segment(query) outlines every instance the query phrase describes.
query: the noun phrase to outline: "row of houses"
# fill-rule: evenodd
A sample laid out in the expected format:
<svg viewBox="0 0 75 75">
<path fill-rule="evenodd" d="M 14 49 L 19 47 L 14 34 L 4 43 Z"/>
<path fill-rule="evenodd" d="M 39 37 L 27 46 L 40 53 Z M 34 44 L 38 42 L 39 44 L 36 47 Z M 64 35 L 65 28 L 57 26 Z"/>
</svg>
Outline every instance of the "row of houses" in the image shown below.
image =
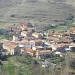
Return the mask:
<svg viewBox="0 0 75 75">
<path fill-rule="evenodd" d="M 70 51 L 72 48 L 73 47 L 75 47 L 75 27 L 71 27 L 70 30 L 66 31 L 58 31 L 54 32 L 53 30 L 53 32 L 51 31 L 47 33 L 47 42 L 49 42 L 51 44 L 53 44 L 51 45 L 55 47 L 52 49 L 58 50 L 67 49 L 67 47 Z M 75 50 L 74 49 L 74 51 L 75 51 Z"/>
</svg>

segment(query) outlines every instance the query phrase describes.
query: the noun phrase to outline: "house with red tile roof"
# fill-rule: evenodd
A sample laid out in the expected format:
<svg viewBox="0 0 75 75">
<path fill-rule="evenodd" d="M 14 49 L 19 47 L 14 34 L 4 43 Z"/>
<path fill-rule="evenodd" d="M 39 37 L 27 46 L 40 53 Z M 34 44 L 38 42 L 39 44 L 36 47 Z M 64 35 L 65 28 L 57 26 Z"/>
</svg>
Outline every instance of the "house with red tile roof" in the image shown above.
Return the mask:
<svg viewBox="0 0 75 75">
<path fill-rule="evenodd" d="M 35 56 L 36 53 L 37 52 L 29 48 L 25 48 L 26 52 L 30 54 L 31 56 Z"/>
<path fill-rule="evenodd" d="M 40 57 L 44 55 L 44 56 L 49 55 L 51 54 L 52 50 L 50 49 L 44 50 L 46 49 L 38 50 L 34 50 L 30 48 L 26 48 L 22 49 L 23 53 L 25 51 L 26 52 L 33 57 L 39 58 Z"/>
<path fill-rule="evenodd" d="M 64 44 L 62 43 L 60 44 L 55 44 L 52 46 L 52 50 L 56 51 L 57 50 L 63 50 L 65 48 L 69 47 L 70 44 L 66 43 L 68 44 Z"/>
<path fill-rule="evenodd" d="M 45 57 L 49 55 L 51 55 L 52 51 L 52 49 L 43 49 L 41 50 L 36 50 L 36 54 L 35 55 L 37 59 L 39 59 L 43 56 L 45 56 Z"/>
<path fill-rule="evenodd" d="M 3 49 L 5 49 L 6 50 L 8 54 L 12 55 L 19 54 L 20 53 L 20 49 L 17 44 L 18 43 L 12 42 L 6 42 L 4 43 L 3 44 Z"/>
<path fill-rule="evenodd" d="M 27 20 L 20 22 L 20 25 L 24 27 L 31 27 L 29 28 L 33 27 L 31 23 Z"/>
<path fill-rule="evenodd" d="M 20 26 L 21 31 L 25 31 L 34 32 L 35 31 L 34 28 L 24 27 L 25 26 Z"/>
<path fill-rule="evenodd" d="M 75 27 L 71 27 L 70 31 L 71 33 L 75 33 Z"/>
<path fill-rule="evenodd" d="M 70 32 L 70 37 L 72 37 L 72 39 L 75 39 L 75 27 L 71 27 Z"/>
</svg>

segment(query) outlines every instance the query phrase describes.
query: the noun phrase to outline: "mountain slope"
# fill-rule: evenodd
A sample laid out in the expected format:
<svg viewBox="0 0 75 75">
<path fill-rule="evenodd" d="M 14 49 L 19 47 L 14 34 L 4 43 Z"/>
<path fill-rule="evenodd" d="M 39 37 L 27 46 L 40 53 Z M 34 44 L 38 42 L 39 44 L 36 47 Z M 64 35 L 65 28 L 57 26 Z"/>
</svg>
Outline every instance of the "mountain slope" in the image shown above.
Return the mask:
<svg viewBox="0 0 75 75">
<path fill-rule="evenodd" d="M 68 5 L 65 3 L 69 1 L 61 0 L 0 0 L 0 21 L 7 22 L 20 22 L 22 20 L 26 20 L 26 19 L 31 21 L 32 22 L 34 21 L 36 25 L 51 24 L 61 24 L 65 22 L 63 21 L 67 21 L 65 20 L 71 16 L 71 15 L 75 13 L 75 11 L 73 7 L 69 5 Z"/>
</svg>

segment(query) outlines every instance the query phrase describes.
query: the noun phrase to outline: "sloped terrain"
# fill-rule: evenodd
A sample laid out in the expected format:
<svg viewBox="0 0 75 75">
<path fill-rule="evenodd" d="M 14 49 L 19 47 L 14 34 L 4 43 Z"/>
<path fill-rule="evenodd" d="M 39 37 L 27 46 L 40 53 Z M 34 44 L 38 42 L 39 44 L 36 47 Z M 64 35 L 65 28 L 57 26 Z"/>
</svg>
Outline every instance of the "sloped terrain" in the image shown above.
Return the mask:
<svg viewBox="0 0 75 75">
<path fill-rule="evenodd" d="M 43 24 L 43 23 L 46 24 L 44 23 L 51 24 L 58 24 L 62 23 L 61 24 L 68 18 L 73 14 L 74 14 L 75 10 L 71 7 L 73 6 L 68 5 L 64 3 L 63 4 L 64 0 L 60 1 L 62 0 L 0 0 L 0 21 L 5 22 L 19 22 L 19 21 L 27 19 L 31 21 L 35 21 L 36 23 L 36 21 Z"/>
</svg>

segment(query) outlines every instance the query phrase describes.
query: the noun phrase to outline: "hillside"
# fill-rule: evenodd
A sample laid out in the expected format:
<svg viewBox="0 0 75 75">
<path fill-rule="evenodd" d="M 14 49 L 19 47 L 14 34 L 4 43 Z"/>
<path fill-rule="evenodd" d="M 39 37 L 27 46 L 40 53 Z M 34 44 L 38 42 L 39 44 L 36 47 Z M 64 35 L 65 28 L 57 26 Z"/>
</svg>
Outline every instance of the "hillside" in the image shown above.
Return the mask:
<svg viewBox="0 0 75 75">
<path fill-rule="evenodd" d="M 35 22 L 37 23 L 38 21 L 39 25 L 47 23 L 45 24 L 63 24 L 66 19 L 68 18 L 73 14 L 74 14 L 75 11 L 74 8 L 70 5 L 63 3 L 67 1 L 61 0 L 8 0 L 10 1 L 6 0 L 0 0 L 0 21 L 3 22 L 18 22 L 22 20 L 26 20 L 25 19 L 32 21 L 30 22 Z"/>
</svg>

